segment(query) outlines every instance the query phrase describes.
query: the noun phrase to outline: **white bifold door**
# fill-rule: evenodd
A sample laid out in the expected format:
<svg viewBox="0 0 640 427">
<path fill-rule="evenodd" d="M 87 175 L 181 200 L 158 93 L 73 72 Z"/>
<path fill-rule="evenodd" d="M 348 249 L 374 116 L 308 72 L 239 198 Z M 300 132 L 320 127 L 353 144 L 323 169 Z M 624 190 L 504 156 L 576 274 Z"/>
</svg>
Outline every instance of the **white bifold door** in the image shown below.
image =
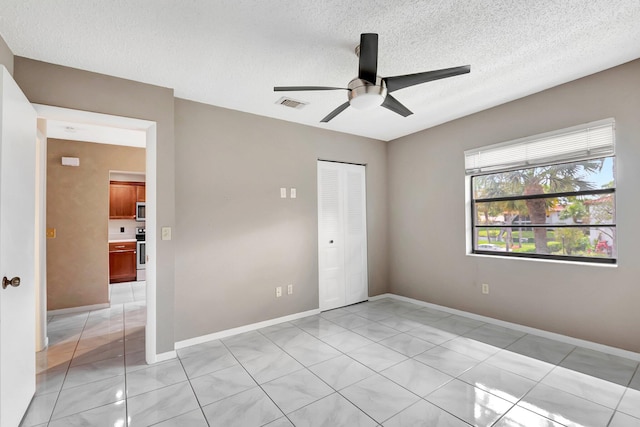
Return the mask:
<svg viewBox="0 0 640 427">
<path fill-rule="evenodd" d="M 365 166 L 325 161 L 318 161 L 318 184 L 319 294 L 319 308 L 323 311 L 363 301 L 368 297 L 366 203 L 366 181 Z"/>
</svg>

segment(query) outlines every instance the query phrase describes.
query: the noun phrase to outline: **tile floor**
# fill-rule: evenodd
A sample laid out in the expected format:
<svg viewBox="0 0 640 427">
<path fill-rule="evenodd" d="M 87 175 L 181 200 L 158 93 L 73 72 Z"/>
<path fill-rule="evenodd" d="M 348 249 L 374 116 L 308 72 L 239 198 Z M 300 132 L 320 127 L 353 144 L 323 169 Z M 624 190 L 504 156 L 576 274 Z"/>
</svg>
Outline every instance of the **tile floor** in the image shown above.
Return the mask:
<svg viewBox="0 0 640 427">
<path fill-rule="evenodd" d="M 144 288 L 136 284 L 114 285 L 112 308 L 85 313 L 52 317 L 49 321 L 50 348 L 38 355 L 37 392 L 22 426 L 194 426 L 388 426 L 462 426 L 531 427 L 584 426 L 640 427 L 640 376 L 638 362 L 589 350 L 396 300 L 384 299 L 352 306 L 177 351 L 180 358 L 149 366 L 144 363 Z"/>
</svg>

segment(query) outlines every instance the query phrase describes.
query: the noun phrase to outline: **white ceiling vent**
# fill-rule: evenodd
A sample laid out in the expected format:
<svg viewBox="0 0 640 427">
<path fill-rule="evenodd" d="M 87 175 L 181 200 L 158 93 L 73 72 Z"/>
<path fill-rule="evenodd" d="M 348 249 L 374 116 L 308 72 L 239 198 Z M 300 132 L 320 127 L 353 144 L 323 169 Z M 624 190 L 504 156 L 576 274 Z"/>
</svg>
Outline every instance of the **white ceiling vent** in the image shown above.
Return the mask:
<svg viewBox="0 0 640 427">
<path fill-rule="evenodd" d="M 276 101 L 276 104 L 282 105 L 288 107 L 298 109 L 302 109 L 307 103 L 289 98 L 285 97 L 283 97 Z"/>
</svg>

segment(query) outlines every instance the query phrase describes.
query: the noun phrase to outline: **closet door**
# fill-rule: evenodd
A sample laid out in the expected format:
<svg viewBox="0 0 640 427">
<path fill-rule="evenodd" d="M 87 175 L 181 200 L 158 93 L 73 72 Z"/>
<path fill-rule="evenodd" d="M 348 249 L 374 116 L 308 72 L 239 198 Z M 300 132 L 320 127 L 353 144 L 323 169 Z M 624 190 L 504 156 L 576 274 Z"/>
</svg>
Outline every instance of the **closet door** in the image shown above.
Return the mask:
<svg viewBox="0 0 640 427">
<path fill-rule="evenodd" d="M 319 161 L 318 167 L 319 286 L 319 307 L 324 311 L 362 301 L 368 297 L 366 234 L 366 201 L 365 166 Z"/>
<path fill-rule="evenodd" d="M 366 300 L 368 295 L 366 216 L 366 198 L 365 167 L 360 165 L 353 165 L 345 164 L 344 179 L 344 229 L 345 277 L 345 285 L 346 305 L 352 304 Z"/>
</svg>

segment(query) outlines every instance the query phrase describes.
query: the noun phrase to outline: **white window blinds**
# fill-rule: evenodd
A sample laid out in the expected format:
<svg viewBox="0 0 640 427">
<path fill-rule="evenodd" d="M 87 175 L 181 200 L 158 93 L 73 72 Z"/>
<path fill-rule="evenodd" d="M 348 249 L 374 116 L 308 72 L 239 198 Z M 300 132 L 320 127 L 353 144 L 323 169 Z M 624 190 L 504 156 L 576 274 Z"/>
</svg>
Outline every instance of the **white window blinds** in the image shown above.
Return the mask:
<svg viewBox="0 0 640 427">
<path fill-rule="evenodd" d="M 561 130 L 464 151 L 466 175 L 524 168 L 531 166 L 569 161 L 576 161 L 615 155 L 615 119 L 606 119 Z"/>
</svg>

